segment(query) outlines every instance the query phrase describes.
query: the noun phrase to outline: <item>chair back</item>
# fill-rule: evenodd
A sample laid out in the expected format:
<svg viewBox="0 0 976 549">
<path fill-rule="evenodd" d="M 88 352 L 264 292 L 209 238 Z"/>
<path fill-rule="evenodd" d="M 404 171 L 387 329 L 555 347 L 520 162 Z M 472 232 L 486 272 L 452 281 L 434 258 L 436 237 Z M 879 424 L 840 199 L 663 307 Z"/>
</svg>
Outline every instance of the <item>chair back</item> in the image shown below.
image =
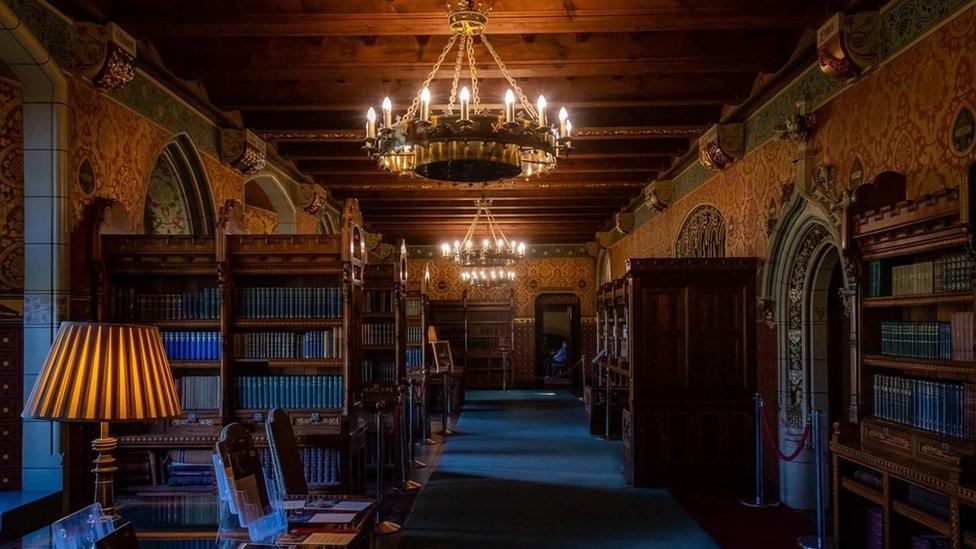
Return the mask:
<svg viewBox="0 0 976 549">
<path fill-rule="evenodd" d="M 308 495 L 309 491 L 299 448 L 289 416 L 285 411 L 275 408 L 270 411 L 265 423 L 265 427 L 274 471 L 278 480 L 279 487 L 283 495 Z"/>
</svg>

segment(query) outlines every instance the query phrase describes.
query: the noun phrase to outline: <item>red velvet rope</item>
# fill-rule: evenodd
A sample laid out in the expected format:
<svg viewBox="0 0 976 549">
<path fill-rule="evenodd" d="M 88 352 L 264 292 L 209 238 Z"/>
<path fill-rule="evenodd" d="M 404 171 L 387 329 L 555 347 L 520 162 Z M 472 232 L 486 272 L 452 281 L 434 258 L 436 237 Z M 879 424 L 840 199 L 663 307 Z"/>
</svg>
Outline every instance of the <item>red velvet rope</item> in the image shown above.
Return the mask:
<svg viewBox="0 0 976 549">
<path fill-rule="evenodd" d="M 760 418 L 763 430 L 770 445 L 774 450 L 780 460 L 789 462 L 795 460 L 800 454 L 806 446 L 806 442 L 811 432 L 811 428 L 810 423 L 806 425 L 796 448 L 792 454 L 788 455 L 784 454 L 779 448 L 776 440 L 769 425 L 765 412 L 765 406 L 761 406 Z"/>
</svg>

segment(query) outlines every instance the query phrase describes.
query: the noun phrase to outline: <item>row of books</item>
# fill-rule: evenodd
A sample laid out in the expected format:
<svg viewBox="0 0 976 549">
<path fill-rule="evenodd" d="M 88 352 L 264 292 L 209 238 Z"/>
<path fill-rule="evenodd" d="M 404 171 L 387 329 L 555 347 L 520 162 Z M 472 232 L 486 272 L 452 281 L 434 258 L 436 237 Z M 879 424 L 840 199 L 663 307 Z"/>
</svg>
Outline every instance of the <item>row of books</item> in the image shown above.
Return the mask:
<svg viewBox="0 0 976 549">
<path fill-rule="evenodd" d="M 875 374 L 873 391 L 875 416 L 914 427 L 963 438 L 972 439 L 976 438 L 976 385 L 966 383 L 934 381 L 883 374 Z"/>
<path fill-rule="evenodd" d="M 965 361 L 972 361 L 974 358 L 974 336 L 973 311 L 960 312 L 952 313 L 950 317 L 951 335 L 952 346 L 951 357 L 954 360 Z"/>
<path fill-rule="evenodd" d="M 467 350 L 480 351 L 487 351 L 499 349 L 503 342 L 508 340 L 507 338 L 497 337 L 469 337 L 467 343 Z"/>
<path fill-rule="evenodd" d="M 393 312 L 395 301 L 393 290 L 374 290 L 365 292 L 364 299 L 364 311 L 368 313 L 389 312 Z"/>
<path fill-rule="evenodd" d="M 396 343 L 396 332 L 394 323 L 391 322 L 387 323 L 363 323 L 363 345 L 392 345 Z"/>
<path fill-rule="evenodd" d="M 180 395 L 182 408 L 189 410 L 219 409 L 221 404 L 220 389 L 220 376 L 183 376 L 176 379 L 177 389 Z"/>
<path fill-rule="evenodd" d="M 217 288 L 207 288 L 179 293 L 144 294 L 131 287 L 117 287 L 114 293 L 112 303 L 112 317 L 118 320 L 180 320 L 215 319 L 219 317 L 220 305 L 219 292 Z"/>
<path fill-rule="evenodd" d="M 213 465 L 199 464 L 191 464 L 175 462 L 171 462 L 167 464 L 167 484 L 174 487 L 187 486 L 211 486 L 215 483 L 214 469 Z"/>
<path fill-rule="evenodd" d="M 235 356 L 241 358 L 294 359 L 335 359 L 342 358 L 342 328 L 332 328 L 325 330 L 302 333 L 292 332 L 259 332 L 239 334 L 234 334 Z"/>
<path fill-rule="evenodd" d="M 341 287 L 246 287 L 239 289 L 237 311 L 240 316 L 246 318 L 340 318 L 343 313 L 343 303 Z"/>
<path fill-rule="evenodd" d="M 972 263 L 966 253 L 955 253 L 942 256 L 935 260 L 895 266 L 886 269 L 886 264 L 879 260 L 869 262 L 867 267 L 868 281 L 867 293 L 869 297 L 880 297 L 890 295 L 915 295 L 936 293 L 969 291 L 972 287 Z"/>
<path fill-rule="evenodd" d="M 889 355 L 933 359 L 950 359 L 952 355 L 952 332 L 950 323 L 940 322 L 882 322 L 881 331 L 882 354 Z"/>
<path fill-rule="evenodd" d="M 336 375 L 279 375 L 275 376 L 241 376 L 236 379 L 236 395 L 238 407 L 246 409 L 296 408 L 327 409 L 334 409 L 343 407 L 343 377 Z"/>
<path fill-rule="evenodd" d="M 422 316 L 423 312 L 423 304 L 421 300 L 415 299 L 408 299 L 405 303 L 405 312 L 406 316 L 411 317 L 418 317 Z"/>
<path fill-rule="evenodd" d="M 423 344 L 423 327 L 419 326 L 407 326 L 406 331 L 406 340 L 408 344 Z"/>
<path fill-rule="evenodd" d="M 322 447 L 301 447 L 299 451 L 306 480 L 310 485 L 326 485 L 339 484 L 341 480 L 340 473 L 340 453 L 338 449 Z M 271 454 L 269 448 L 261 448 L 259 451 L 262 464 L 271 478 Z"/>
<path fill-rule="evenodd" d="M 221 338 L 219 332 L 194 332 L 181 331 L 177 332 L 162 332 L 161 336 L 165 352 L 170 360 L 219 360 L 221 356 Z"/>
<path fill-rule="evenodd" d="M 397 379 L 396 365 L 394 362 L 382 361 L 376 361 L 364 360 L 362 364 L 363 382 L 368 383 L 375 383 L 380 382 L 395 383 Z"/>
<path fill-rule="evenodd" d="M 423 350 L 420 348 L 408 348 L 406 351 L 405 363 L 407 368 L 418 368 L 423 366 Z"/>
</svg>

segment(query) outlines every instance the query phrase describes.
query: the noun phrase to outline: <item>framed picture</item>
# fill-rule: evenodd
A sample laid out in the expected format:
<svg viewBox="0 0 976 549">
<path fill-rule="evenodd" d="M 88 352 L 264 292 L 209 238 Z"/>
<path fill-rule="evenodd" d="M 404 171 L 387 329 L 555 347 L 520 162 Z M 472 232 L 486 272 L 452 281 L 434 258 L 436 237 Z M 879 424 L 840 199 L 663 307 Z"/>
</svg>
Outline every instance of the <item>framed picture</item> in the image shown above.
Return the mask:
<svg viewBox="0 0 976 549">
<path fill-rule="evenodd" d="M 434 374 L 440 374 L 452 372 L 454 368 L 452 353 L 449 341 L 431 341 L 431 345 L 433 349 L 434 361 Z"/>
</svg>

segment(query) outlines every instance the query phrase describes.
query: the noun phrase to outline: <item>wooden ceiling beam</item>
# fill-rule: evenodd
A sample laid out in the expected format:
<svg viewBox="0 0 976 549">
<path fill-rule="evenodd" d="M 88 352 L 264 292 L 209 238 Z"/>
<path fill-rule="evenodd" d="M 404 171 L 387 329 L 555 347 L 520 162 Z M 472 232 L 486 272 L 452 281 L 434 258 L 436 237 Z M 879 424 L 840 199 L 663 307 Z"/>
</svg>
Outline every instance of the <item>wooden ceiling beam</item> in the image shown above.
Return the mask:
<svg viewBox="0 0 976 549">
<path fill-rule="evenodd" d="M 817 25 L 825 17 L 821 7 L 808 3 L 764 5 L 763 9 L 745 9 L 741 6 L 717 6 L 696 10 L 678 6 L 650 8 L 631 8 L 576 10 L 569 14 L 566 10 L 494 11 L 490 17 L 488 29 L 489 34 L 528 35 L 592 33 L 632 33 L 674 31 L 804 28 Z M 153 37 L 250 37 L 389 36 L 446 35 L 451 33 L 443 12 L 411 13 L 244 13 L 229 17 L 196 15 L 192 8 L 185 11 L 172 9 L 165 14 L 121 16 L 123 27 L 135 34 Z"/>
<path fill-rule="evenodd" d="M 475 199 L 490 198 L 494 204 L 533 201 L 593 201 L 630 198 L 642 187 L 638 184 L 617 187 L 589 188 L 580 186 L 529 187 L 499 189 L 465 186 L 439 192 L 415 188 L 398 190 L 395 195 L 397 200 L 404 203 L 417 202 L 472 204 Z M 327 188 L 329 193 L 339 198 L 358 198 L 365 209 L 372 200 L 389 200 L 393 194 L 381 188 L 358 188 L 354 185 L 350 186 L 335 186 L 326 181 L 319 180 L 320 184 Z"/>
</svg>

